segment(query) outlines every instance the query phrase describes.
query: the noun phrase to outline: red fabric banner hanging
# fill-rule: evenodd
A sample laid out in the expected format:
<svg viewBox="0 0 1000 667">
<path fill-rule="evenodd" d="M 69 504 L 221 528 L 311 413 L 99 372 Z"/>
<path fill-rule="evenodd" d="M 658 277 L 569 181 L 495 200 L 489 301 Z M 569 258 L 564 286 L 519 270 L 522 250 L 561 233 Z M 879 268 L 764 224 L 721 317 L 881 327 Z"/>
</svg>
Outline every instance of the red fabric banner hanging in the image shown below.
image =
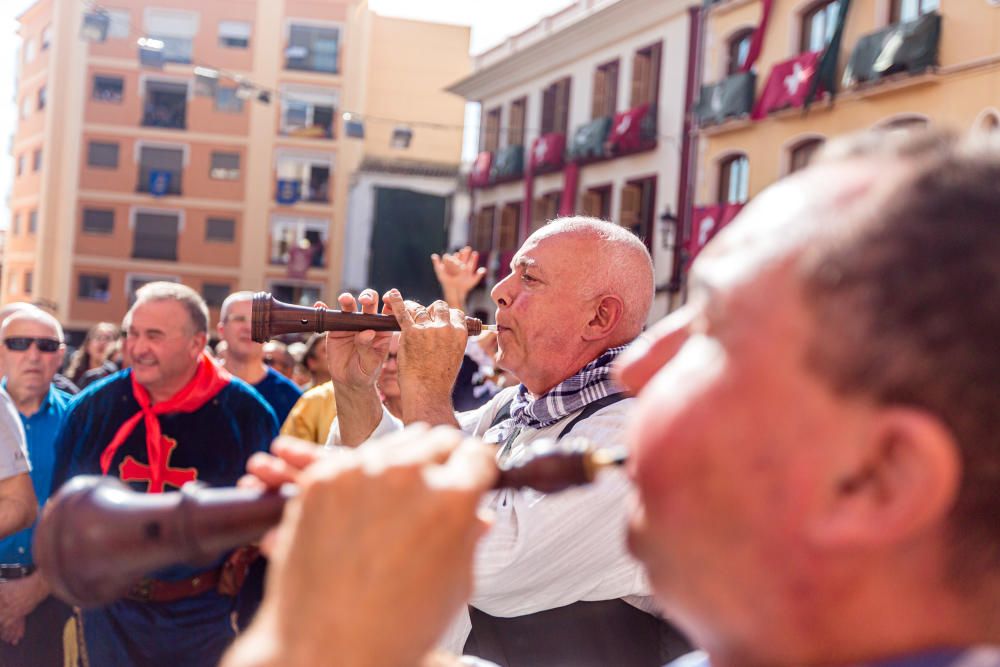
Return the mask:
<svg viewBox="0 0 1000 667">
<path fill-rule="evenodd" d="M 688 266 L 692 262 L 708 242 L 726 226 L 732 222 L 744 207 L 745 203 L 735 203 L 731 204 L 718 204 L 694 208 L 692 215 L 691 235 L 687 242 L 688 258 Z"/>
<path fill-rule="evenodd" d="M 531 154 L 529 160 L 529 168 L 534 173 L 559 170 L 563 165 L 565 146 L 565 135 L 561 133 L 549 133 L 536 138 L 532 144 Z"/>
<path fill-rule="evenodd" d="M 744 64 L 741 69 L 742 72 L 748 72 L 752 69 L 760 55 L 763 47 L 763 43 L 770 17 L 773 0 L 761 0 L 762 9 L 761 20 L 753 35 Z"/>
<path fill-rule="evenodd" d="M 812 82 L 817 73 L 817 66 L 821 52 L 808 52 L 779 63 L 775 64 L 750 116 L 755 120 L 764 119 L 769 113 L 790 107 L 799 108 L 803 107 Z M 823 92 L 822 84 L 819 90 Z"/>
<path fill-rule="evenodd" d="M 560 206 L 558 212 L 560 216 L 571 216 L 576 214 L 576 203 L 579 175 L 579 166 L 574 162 L 569 162 L 564 169 L 564 183 L 562 193 L 560 199 Z"/>
<path fill-rule="evenodd" d="M 643 148 L 643 139 L 641 131 L 642 120 L 650 109 L 650 104 L 644 104 L 632 109 L 616 113 L 614 117 L 607 142 L 609 152 L 616 154 L 632 152 Z"/>
<path fill-rule="evenodd" d="M 474 162 L 469 176 L 468 183 L 470 188 L 484 187 L 490 184 L 490 174 L 493 156 L 492 152 L 485 151 L 478 154 Z"/>
</svg>

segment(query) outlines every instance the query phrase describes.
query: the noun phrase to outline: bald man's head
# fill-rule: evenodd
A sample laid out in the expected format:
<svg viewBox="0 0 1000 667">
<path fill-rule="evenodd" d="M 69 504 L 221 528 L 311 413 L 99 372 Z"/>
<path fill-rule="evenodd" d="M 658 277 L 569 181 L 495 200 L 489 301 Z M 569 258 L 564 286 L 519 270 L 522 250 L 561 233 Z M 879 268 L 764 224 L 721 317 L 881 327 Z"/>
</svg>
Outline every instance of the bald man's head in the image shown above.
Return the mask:
<svg viewBox="0 0 1000 667">
<path fill-rule="evenodd" d="M 579 258 L 576 282 L 584 299 L 591 299 L 608 294 L 620 297 L 624 306 L 617 344 L 626 342 L 636 337 L 642 330 L 648 317 L 654 294 L 653 266 L 648 250 L 642 241 L 628 230 L 612 222 L 581 216 L 554 219 L 531 235 L 538 240 L 565 234 L 565 238 L 586 240 L 586 255 Z"/>
</svg>

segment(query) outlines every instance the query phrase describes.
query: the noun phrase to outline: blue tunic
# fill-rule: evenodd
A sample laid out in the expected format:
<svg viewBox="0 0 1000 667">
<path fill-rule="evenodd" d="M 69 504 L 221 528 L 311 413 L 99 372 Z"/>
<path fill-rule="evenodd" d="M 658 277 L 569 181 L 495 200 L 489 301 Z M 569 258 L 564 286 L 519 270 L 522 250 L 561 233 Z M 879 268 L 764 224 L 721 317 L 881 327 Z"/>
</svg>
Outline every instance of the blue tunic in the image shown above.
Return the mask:
<svg viewBox="0 0 1000 667">
<path fill-rule="evenodd" d="M 121 600 L 101 608 L 82 611 L 83 632 L 90 665 L 151 667 L 216 666 L 234 634 L 229 618 L 235 600 L 211 590 L 198 596 L 167 603 Z M 210 486 L 232 486 L 244 474 L 246 461 L 255 452 L 266 450 L 279 429 L 273 410 L 245 383 L 236 378 L 194 413 L 174 413 L 159 416 L 162 434 L 177 441 L 168 462 L 169 468 L 195 468 L 197 480 Z M 77 474 L 101 474 L 100 457 L 122 424 L 140 410 L 131 390 L 131 371 L 126 369 L 88 387 L 72 404 L 56 442 L 56 466 L 53 477 L 53 490 Z M 128 455 L 141 464 L 149 465 L 142 419 L 115 454 L 108 473 L 119 477 L 119 467 Z M 207 568 L 176 566 L 151 575 L 158 580 L 182 580 L 219 566 L 220 561 Z M 136 491 L 146 492 L 147 482 L 127 482 Z M 166 491 L 177 490 L 168 485 Z"/>
<path fill-rule="evenodd" d="M 302 393 L 300 389 L 291 381 L 269 366 L 263 379 L 252 386 L 273 409 L 277 417 L 279 425 L 283 424 L 289 412 L 298 400 Z"/>
</svg>

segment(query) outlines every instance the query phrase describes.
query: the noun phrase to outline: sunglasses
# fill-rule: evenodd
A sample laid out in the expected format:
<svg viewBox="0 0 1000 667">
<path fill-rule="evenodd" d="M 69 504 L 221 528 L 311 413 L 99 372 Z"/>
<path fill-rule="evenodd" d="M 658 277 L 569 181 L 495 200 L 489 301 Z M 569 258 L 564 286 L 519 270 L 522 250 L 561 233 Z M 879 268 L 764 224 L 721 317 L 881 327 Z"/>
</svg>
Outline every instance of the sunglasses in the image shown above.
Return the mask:
<svg viewBox="0 0 1000 667">
<path fill-rule="evenodd" d="M 51 338 L 29 337 L 12 337 L 4 339 L 3 343 L 8 350 L 22 352 L 28 350 L 33 342 L 41 353 L 53 353 L 60 349 L 62 344 L 59 340 Z"/>
</svg>

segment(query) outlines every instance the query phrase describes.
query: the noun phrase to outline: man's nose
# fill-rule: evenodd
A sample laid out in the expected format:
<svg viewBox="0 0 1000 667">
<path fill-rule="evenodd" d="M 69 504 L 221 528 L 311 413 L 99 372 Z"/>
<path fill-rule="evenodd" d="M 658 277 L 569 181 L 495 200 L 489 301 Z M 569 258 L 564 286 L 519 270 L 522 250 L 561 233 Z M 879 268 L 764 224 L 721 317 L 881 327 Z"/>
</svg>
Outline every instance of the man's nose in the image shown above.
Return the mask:
<svg viewBox="0 0 1000 667">
<path fill-rule="evenodd" d="M 491 299 L 499 306 L 508 307 L 512 301 L 510 293 L 511 289 L 511 280 L 515 274 L 511 273 L 496 284 L 491 291 Z"/>
</svg>

